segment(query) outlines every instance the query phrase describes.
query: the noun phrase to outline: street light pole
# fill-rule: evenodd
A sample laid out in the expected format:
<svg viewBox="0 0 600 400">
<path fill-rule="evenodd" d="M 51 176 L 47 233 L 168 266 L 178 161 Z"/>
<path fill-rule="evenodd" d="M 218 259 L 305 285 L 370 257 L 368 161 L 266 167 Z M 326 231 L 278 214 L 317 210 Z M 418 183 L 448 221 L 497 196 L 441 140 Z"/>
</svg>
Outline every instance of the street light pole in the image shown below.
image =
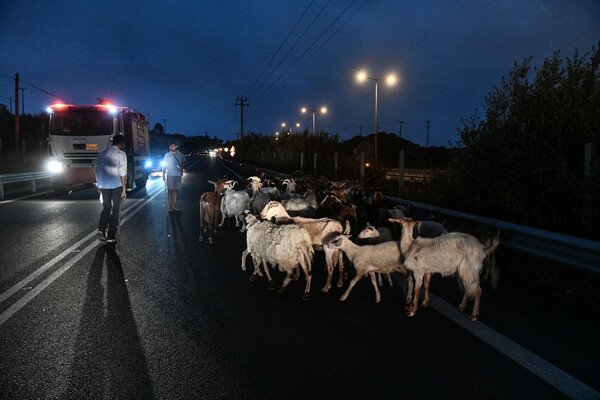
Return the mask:
<svg viewBox="0 0 600 400">
<path fill-rule="evenodd" d="M 378 158 L 378 100 L 377 102 L 378 94 L 378 82 L 379 78 L 375 79 L 374 78 L 375 84 L 375 141 L 374 158 L 375 164 L 377 164 Z"/>
<path fill-rule="evenodd" d="M 304 106 L 301 110 L 302 113 L 307 113 L 305 112 L 310 111 L 312 112 L 313 120 L 313 128 L 312 132 L 314 136 L 315 135 L 316 117 L 316 112 L 319 111 L 315 109 L 309 110 L 305 107 Z M 322 107 L 320 111 L 321 111 L 322 114 L 325 114 L 327 112 L 327 108 L 326 107 Z"/>
<path fill-rule="evenodd" d="M 374 155 L 374 162 L 377 163 L 378 159 L 378 81 L 383 78 L 375 78 L 366 76 L 365 72 L 361 72 L 357 75 L 358 81 L 363 81 L 367 79 L 373 80 L 375 83 L 375 132 Z M 390 85 L 395 83 L 396 79 L 394 75 L 389 75 L 386 79 Z"/>
</svg>

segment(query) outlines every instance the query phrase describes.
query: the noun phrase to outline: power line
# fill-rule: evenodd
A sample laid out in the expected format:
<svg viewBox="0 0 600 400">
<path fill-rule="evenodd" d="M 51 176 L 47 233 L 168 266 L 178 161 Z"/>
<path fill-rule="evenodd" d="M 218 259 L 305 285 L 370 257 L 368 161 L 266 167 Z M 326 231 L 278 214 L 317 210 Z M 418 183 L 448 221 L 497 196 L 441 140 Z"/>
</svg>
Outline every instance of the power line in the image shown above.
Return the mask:
<svg viewBox="0 0 600 400">
<path fill-rule="evenodd" d="M 290 37 L 311 6 L 315 0 L 311 0 L 311 1 L 292 29 L 290 31 L 277 50 L 263 69 L 259 74 L 255 80 L 245 92 L 249 92 L 254 86 L 260 78 L 265 71 L 273 61 L 284 45 Z"/>
<path fill-rule="evenodd" d="M 68 103 L 73 104 L 73 102 L 69 100 L 45 90 L 38 87 L 30 83 L 26 82 L 20 78 L 19 77 L 19 81 L 37 90 L 64 101 Z M 0 76 L 10 79 L 14 81 L 15 79 L 16 78 L 12 77 L 2 74 L 0 74 Z"/>
<path fill-rule="evenodd" d="M 352 5 L 357 0 L 352 0 L 348 6 L 343 10 L 325 30 L 312 42 L 309 46 L 290 66 L 263 92 L 256 97 L 259 98 L 266 93 L 284 76 L 289 72 L 291 68 L 295 66 L 304 56 L 325 34 L 347 11 Z"/>
<path fill-rule="evenodd" d="M 356 14 L 362 10 L 370 0 L 366 0 L 348 19 L 333 33 L 309 56 L 297 67 L 291 72 L 294 73 L 303 66 L 315 55 L 324 47 L 324 45 L 328 43 L 330 39 L 331 39 L 340 31 L 353 19 Z"/>
<path fill-rule="evenodd" d="M 251 96 L 260 90 L 265 83 L 281 65 L 296 46 L 316 21 L 325 9 L 331 2 L 333 0 L 329 0 L 321 9 L 308 26 L 280 61 L 273 69 L 269 75 L 265 78 L 264 78 L 259 87 L 254 90 L 250 95 Z"/>
</svg>

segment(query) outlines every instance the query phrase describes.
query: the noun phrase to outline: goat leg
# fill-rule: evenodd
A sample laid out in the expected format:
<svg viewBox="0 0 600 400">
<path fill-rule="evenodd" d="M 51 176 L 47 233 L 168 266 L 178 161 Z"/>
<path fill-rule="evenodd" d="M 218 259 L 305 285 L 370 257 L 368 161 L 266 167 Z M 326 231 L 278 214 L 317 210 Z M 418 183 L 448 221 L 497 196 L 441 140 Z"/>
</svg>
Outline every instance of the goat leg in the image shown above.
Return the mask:
<svg viewBox="0 0 600 400">
<path fill-rule="evenodd" d="M 308 263 L 304 256 L 300 250 L 300 253 L 298 257 L 299 258 L 299 262 L 305 274 L 306 281 L 305 293 L 304 291 L 303 300 L 305 301 L 309 300 L 310 288 L 312 280 L 312 275 L 310 263 L 309 261 Z"/>
<path fill-rule="evenodd" d="M 327 292 L 330 290 L 333 271 L 333 258 L 335 255 L 334 251 L 333 251 L 326 246 L 323 246 L 323 250 L 325 254 L 325 258 L 327 266 L 327 273 L 328 271 L 327 281 L 325 285 L 321 290 L 323 292 Z"/>
<path fill-rule="evenodd" d="M 343 255 L 341 251 L 342 250 L 336 250 L 336 252 L 333 256 L 337 255 L 337 256 L 335 264 L 337 264 L 339 272 L 337 287 L 341 288 L 343 285 L 343 279 L 348 277 L 344 274 Z"/>
<path fill-rule="evenodd" d="M 241 267 L 242 271 L 246 271 L 245 261 L 246 261 L 247 256 L 249 252 L 247 248 L 242 254 L 242 262 Z"/>
<path fill-rule="evenodd" d="M 408 315 L 410 317 L 414 316 L 416 312 L 418 309 L 419 295 L 423 280 L 423 275 L 420 273 L 414 273 L 415 287 L 413 299 L 413 306 L 409 312 Z"/>
<path fill-rule="evenodd" d="M 378 287 L 377 280 L 375 274 L 375 272 L 371 272 L 369 273 L 370 275 L 372 284 L 375 290 L 376 298 L 375 302 L 378 303 L 381 301 L 381 296 Z"/>
<path fill-rule="evenodd" d="M 429 295 L 429 289 L 431 277 L 431 273 L 426 273 L 424 276 L 424 287 L 425 291 L 424 300 L 422 303 L 422 307 L 427 308 L 430 300 Z"/>
<path fill-rule="evenodd" d="M 381 273 L 377 273 L 377 282 L 378 286 L 382 287 L 383 285 L 382 279 L 381 277 Z"/>
<path fill-rule="evenodd" d="M 357 274 L 352 280 L 350 283 L 348 288 L 345 293 L 341 296 L 340 301 L 345 301 L 348 297 L 354 285 L 363 277 L 364 273 L 358 273 L 357 271 Z"/>
</svg>

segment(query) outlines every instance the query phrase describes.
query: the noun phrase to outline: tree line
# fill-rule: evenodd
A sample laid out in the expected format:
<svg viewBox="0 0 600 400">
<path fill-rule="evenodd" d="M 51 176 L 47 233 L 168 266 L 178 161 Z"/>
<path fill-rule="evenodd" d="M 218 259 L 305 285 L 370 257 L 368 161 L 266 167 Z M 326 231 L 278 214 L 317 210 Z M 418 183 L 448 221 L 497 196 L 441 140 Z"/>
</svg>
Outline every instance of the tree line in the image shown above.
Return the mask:
<svg viewBox="0 0 600 400">
<path fill-rule="evenodd" d="M 563 60 L 558 50 L 539 67 L 531 66 L 531 56 L 515 66 L 486 96 L 482 113 L 477 108 L 471 117 L 463 119 L 459 134 L 460 139 L 455 148 L 423 148 L 389 133 L 379 133 L 378 164 L 366 170 L 370 184 L 384 188 L 387 182 L 382 179 L 384 169 L 398 168 L 398 152 L 405 151 L 406 168 L 435 169 L 439 171 L 435 180 L 427 185 L 420 185 L 404 194 L 405 198 L 456 210 L 592 239 L 600 240 L 600 163 L 597 154 L 600 143 L 600 52 L 596 46 L 581 56 L 576 49 L 572 57 Z M 318 174 L 350 179 L 357 177 L 359 152 L 364 150 L 367 162 L 372 159 L 373 135 L 343 141 L 337 136 L 322 132 L 312 135 L 304 133 L 279 137 L 250 134 L 235 142 L 237 159 L 292 174 L 299 171 L 299 153 L 304 153 L 304 173 L 312 173 L 313 154 L 317 154 L 319 162 Z M 338 153 L 339 171 L 333 171 L 333 156 Z M 389 193 L 394 191 L 387 181 Z"/>
</svg>

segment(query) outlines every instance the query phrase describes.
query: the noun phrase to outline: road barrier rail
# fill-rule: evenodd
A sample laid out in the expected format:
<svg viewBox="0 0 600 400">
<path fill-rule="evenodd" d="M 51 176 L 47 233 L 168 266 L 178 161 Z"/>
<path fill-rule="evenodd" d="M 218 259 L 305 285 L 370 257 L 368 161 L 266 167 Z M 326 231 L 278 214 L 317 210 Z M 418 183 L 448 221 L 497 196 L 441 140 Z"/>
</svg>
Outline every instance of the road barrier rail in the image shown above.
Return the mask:
<svg viewBox="0 0 600 400">
<path fill-rule="evenodd" d="M 49 179 L 52 177 L 52 174 L 48 172 L 22 172 L 24 173 L 0 174 L 0 200 L 4 198 L 4 185 L 12 184 L 17 183 L 30 182 L 30 190 L 36 193 L 37 189 L 36 183 L 38 180 Z"/>
<path fill-rule="evenodd" d="M 395 205 L 410 206 L 411 213 L 423 217 L 433 214 L 441 218 L 454 218 L 486 226 L 493 231 L 500 230 L 501 245 L 517 251 L 579 270 L 596 275 L 600 275 L 600 242 L 512 223 L 474 215 L 393 197 L 385 196 L 384 201 L 386 205 L 391 206 Z M 273 176 L 290 177 L 290 175 L 235 161 L 224 159 L 225 165 L 241 170 L 249 176 L 258 175 L 263 172 L 267 175 Z"/>
</svg>

